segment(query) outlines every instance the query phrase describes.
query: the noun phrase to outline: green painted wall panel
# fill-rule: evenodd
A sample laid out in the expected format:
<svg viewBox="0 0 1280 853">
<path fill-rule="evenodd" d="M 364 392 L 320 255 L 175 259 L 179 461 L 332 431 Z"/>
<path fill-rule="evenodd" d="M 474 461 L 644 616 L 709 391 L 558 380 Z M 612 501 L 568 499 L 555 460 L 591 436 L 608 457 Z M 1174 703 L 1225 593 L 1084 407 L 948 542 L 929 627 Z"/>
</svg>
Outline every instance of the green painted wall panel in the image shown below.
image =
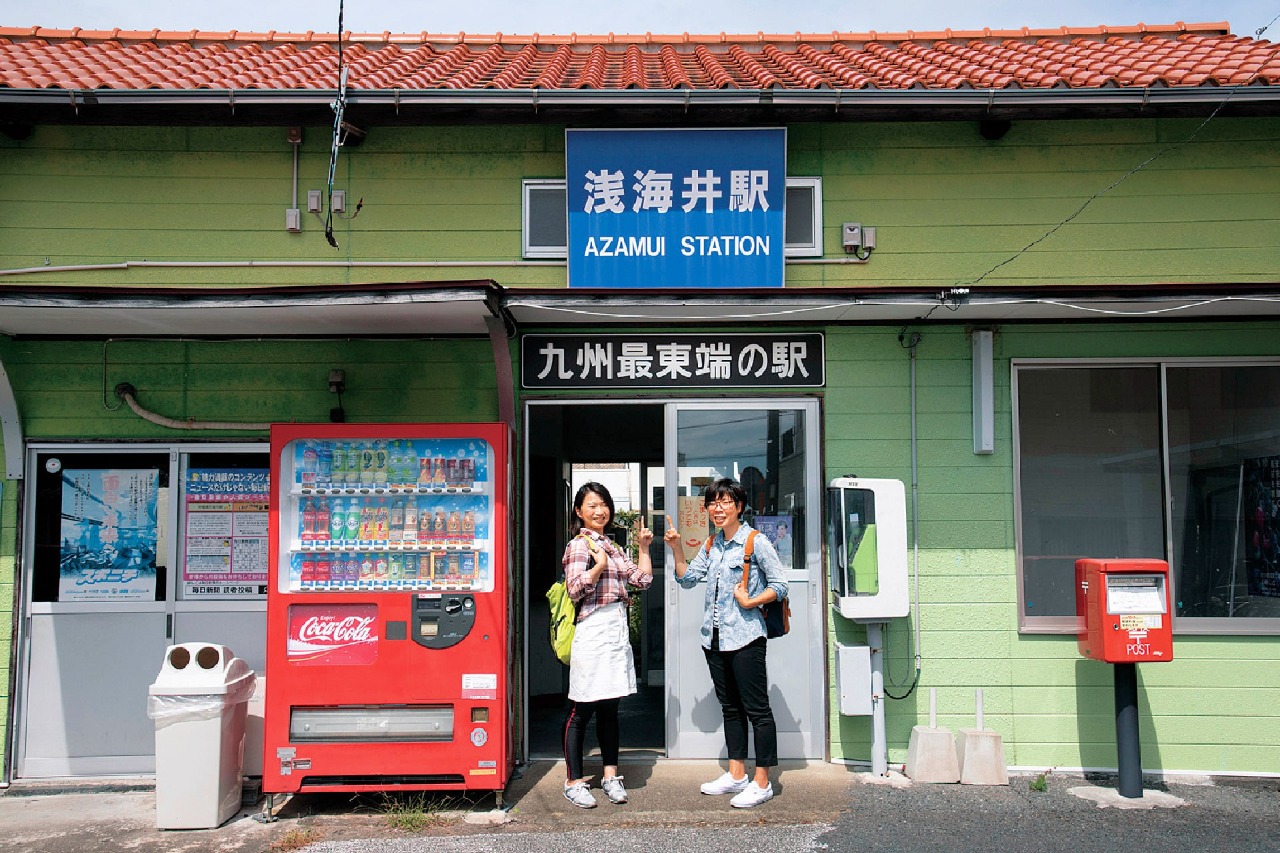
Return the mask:
<svg viewBox="0 0 1280 853">
<path fill-rule="evenodd" d="M 850 218 L 878 226 L 880 245 L 868 266 L 789 266 L 788 282 L 817 286 L 901 285 L 946 286 L 983 275 L 1077 211 L 1085 201 L 1154 153 L 1166 153 L 1088 206 L 1071 224 L 985 278 L 986 284 L 1269 281 L 1280 264 L 1280 247 L 1271 236 L 1280 222 L 1280 169 L 1270 154 L 1280 133 L 1278 119 L 1218 119 L 1198 131 L 1194 142 L 1177 145 L 1200 127 L 1197 121 L 1020 122 L 998 143 L 981 140 L 970 122 L 803 125 L 792 128 L 792 172 L 822 175 L 827 243 L 837 257 L 839 222 Z M 315 217 L 304 216 L 304 234 L 285 233 L 282 212 L 289 202 L 293 150 L 279 128 L 37 128 L 28 141 L 0 140 L 0 268 L 138 259 L 333 259 Z M 338 222 L 341 257 L 360 259 L 512 260 L 519 257 L 520 177 L 563 175 L 563 129 L 554 126 L 375 128 L 362 146 L 342 150 L 335 184 L 366 203 L 358 219 Z M 287 275 L 262 269 L 164 278 L 218 284 L 406 280 L 401 272 L 384 270 L 354 277 L 332 270 Z M 321 189 L 327 178 L 327 129 L 306 127 L 299 151 L 299 190 Z M 564 286 L 562 270 L 475 270 L 509 286 Z M 107 275 L 49 274 L 40 283 L 98 283 Z M 154 283 L 145 272 L 111 275 L 109 284 Z M 420 279 L 448 279 L 434 271 Z"/>
<path fill-rule="evenodd" d="M 326 386 L 330 368 L 346 370 L 348 391 L 342 398 L 349 422 L 492 420 L 496 417 L 496 381 L 489 340 L 309 342 L 114 342 L 108 347 L 104 369 L 102 342 L 0 341 L 0 355 L 21 402 L 25 433 L 34 440 L 51 437 L 174 437 L 177 432 L 147 423 L 122 406 L 111 390 L 121 381 L 136 385 L 141 405 L 168 417 L 219 421 L 328 420 L 329 409 L 338 403 Z M 104 409 L 104 392 L 111 409 Z"/>
<path fill-rule="evenodd" d="M 929 688 L 936 688 L 944 725 L 971 726 L 975 689 L 983 689 L 987 724 L 1004 735 L 1007 761 L 1018 766 L 1115 767 L 1112 668 L 1079 658 L 1074 637 L 1017 634 L 1012 485 L 1010 358 L 1083 356 L 1280 355 L 1280 337 L 1271 323 L 1225 323 L 1003 326 L 996 334 L 997 453 L 990 458 L 972 455 L 968 386 L 968 339 L 962 328 L 922 327 L 917 367 L 919 405 L 921 578 L 919 615 L 923 626 L 921 683 L 909 700 L 888 702 L 888 731 L 909 734 L 910 726 L 927 721 Z M 1250 741 L 1271 743 L 1276 707 L 1280 707 L 1280 646 L 1273 637 L 1180 637 L 1174 662 L 1141 668 L 1145 767 L 1175 770 L 1267 771 L 1266 756 L 1246 749 Z M 858 328 L 827 330 L 829 389 L 824 401 L 827 472 L 890 476 L 910 481 L 907 354 L 896 343 L 896 329 Z M 833 719 L 833 755 L 866 759 L 870 745 L 868 721 Z M 885 649 L 898 679 L 912 669 L 906 631 L 890 627 Z M 1197 732 L 1223 712 L 1223 695 L 1230 695 L 1230 729 L 1206 738 Z M 836 616 L 833 635 L 845 642 L 865 642 L 858 631 L 842 628 Z M 890 758 L 905 757 L 904 743 L 890 734 Z"/>
</svg>

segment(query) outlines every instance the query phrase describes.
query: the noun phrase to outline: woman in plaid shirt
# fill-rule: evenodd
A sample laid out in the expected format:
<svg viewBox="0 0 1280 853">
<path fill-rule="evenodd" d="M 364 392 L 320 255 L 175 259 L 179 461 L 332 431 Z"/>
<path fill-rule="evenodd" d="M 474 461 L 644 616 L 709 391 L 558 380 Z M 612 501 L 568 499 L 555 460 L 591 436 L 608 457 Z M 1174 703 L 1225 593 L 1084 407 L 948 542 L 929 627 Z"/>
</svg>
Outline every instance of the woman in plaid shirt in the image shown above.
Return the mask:
<svg viewBox="0 0 1280 853">
<path fill-rule="evenodd" d="M 649 547 L 654 534 L 643 526 L 638 535 L 639 555 L 638 565 L 605 534 L 614 518 L 614 502 L 605 486 L 592 481 L 580 487 L 573 503 L 579 531 L 564 549 L 563 564 L 567 589 L 577 608 L 577 620 L 571 653 L 569 695 L 571 704 L 565 724 L 563 739 L 567 778 L 563 795 L 581 809 L 597 806 L 583 776 L 583 745 L 586 727 L 594 715 L 604 768 L 601 786 L 611 803 L 626 804 L 628 796 L 617 770 L 619 747 L 619 699 L 636 692 L 636 677 L 627 616 L 630 597 L 628 586 L 647 588 L 653 579 Z"/>
</svg>

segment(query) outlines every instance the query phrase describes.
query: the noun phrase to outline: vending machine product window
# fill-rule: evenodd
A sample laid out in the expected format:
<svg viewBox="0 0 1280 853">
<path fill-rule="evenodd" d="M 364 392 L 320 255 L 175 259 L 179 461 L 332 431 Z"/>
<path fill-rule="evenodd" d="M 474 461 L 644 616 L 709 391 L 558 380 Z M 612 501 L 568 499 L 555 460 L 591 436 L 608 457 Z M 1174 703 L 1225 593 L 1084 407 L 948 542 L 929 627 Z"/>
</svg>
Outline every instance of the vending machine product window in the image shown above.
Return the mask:
<svg viewBox="0 0 1280 853">
<path fill-rule="evenodd" d="M 283 478 L 290 485 L 281 520 L 282 551 L 289 554 L 288 570 L 277 577 L 280 592 L 358 590 L 493 591 L 492 552 L 492 450 L 487 442 L 473 438 L 391 438 L 360 440 L 296 440 L 289 443 L 281 461 Z"/>
</svg>

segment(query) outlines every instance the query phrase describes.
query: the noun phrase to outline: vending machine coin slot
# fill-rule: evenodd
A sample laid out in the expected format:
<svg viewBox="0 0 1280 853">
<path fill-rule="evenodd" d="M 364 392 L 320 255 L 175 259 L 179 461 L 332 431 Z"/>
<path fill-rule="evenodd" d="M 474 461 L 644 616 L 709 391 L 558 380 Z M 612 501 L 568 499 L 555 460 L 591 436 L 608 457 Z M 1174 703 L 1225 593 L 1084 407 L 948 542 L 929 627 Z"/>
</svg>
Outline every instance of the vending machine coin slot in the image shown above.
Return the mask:
<svg viewBox="0 0 1280 853">
<path fill-rule="evenodd" d="M 474 626 L 476 618 L 474 595 L 462 593 L 444 593 L 440 594 L 419 594 L 415 600 L 412 636 L 415 642 L 427 648 L 440 649 L 456 645 L 468 635 Z"/>
</svg>

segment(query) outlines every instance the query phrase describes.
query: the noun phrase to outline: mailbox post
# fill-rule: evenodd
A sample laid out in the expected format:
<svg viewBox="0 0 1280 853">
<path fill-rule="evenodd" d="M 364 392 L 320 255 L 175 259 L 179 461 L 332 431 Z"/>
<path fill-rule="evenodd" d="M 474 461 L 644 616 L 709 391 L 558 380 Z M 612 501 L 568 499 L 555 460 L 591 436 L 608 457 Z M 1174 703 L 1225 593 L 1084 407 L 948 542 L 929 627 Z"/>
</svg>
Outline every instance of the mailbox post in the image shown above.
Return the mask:
<svg viewBox="0 0 1280 853">
<path fill-rule="evenodd" d="M 1129 798 L 1142 798 L 1141 765 L 1137 702 L 1137 662 L 1170 661 L 1173 656 L 1167 561 L 1152 559 L 1081 559 L 1076 562 L 1076 595 L 1079 652 L 1085 657 L 1113 664 L 1117 748 L 1120 795 Z"/>
</svg>

